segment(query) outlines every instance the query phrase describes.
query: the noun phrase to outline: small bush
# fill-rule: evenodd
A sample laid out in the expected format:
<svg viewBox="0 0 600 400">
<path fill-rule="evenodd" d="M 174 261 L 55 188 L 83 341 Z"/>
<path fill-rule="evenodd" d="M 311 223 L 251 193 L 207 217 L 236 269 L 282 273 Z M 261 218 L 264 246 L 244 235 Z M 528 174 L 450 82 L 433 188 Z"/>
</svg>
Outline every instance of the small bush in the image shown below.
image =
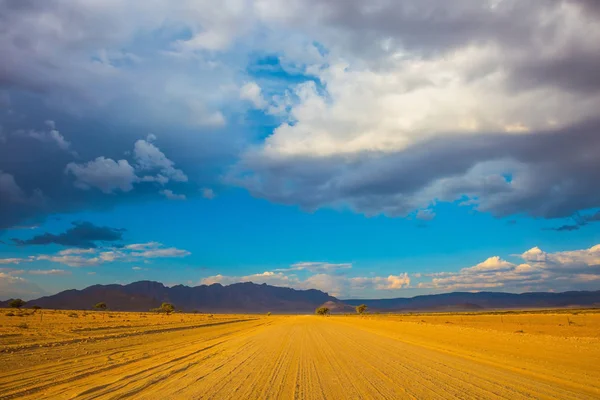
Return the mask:
<svg viewBox="0 0 600 400">
<path fill-rule="evenodd" d="M 27 329 L 29 328 L 28 324 L 24 323 L 20 323 L 22 324 L 18 324 L 17 327 L 23 329 Z"/>
<path fill-rule="evenodd" d="M 315 312 L 316 314 L 324 316 L 328 315 L 330 313 L 330 309 L 326 307 L 320 307 L 315 310 Z"/>
<path fill-rule="evenodd" d="M 9 306 L 12 308 L 20 308 L 26 304 L 26 302 L 21 299 L 14 299 L 9 302 Z"/>
<path fill-rule="evenodd" d="M 5 316 L 10 317 L 12 317 L 16 315 L 12 312 L 9 312 L 5 314 Z"/>
<path fill-rule="evenodd" d="M 357 314 L 363 314 L 368 308 L 365 304 L 361 304 L 361 305 L 355 307 Z"/>
<path fill-rule="evenodd" d="M 77 313 L 73 312 L 72 312 L 68 314 L 68 317 L 74 318 L 78 318 L 80 316 Z"/>
</svg>

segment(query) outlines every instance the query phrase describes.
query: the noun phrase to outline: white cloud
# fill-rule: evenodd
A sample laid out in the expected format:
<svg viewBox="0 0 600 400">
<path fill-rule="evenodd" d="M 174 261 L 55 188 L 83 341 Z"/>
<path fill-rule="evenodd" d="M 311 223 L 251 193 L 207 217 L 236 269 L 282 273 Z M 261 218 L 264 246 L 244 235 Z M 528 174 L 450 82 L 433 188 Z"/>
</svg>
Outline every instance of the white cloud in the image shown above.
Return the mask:
<svg viewBox="0 0 600 400">
<path fill-rule="evenodd" d="M 240 97 L 242 100 L 246 100 L 252 103 L 254 107 L 258 109 L 262 109 L 266 107 L 267 103 L 264 98 L 262 94 L 262 90 L 259 85 L 255 82 L 248 82 L 240 88 Z"/>
<path fill-rule="evenodd" d="M 360 277 L 350 278 L 353 284 L 356 288 L 365 289 L 388 290 L 406 288 L 410 286 L 410 279 L 407 273 L 397 275 L 390 275 L 387 277 Z"/>
<path fill-rule="evenodd" d="M 23 275 L 26 271 L 22 269 L 8 268 L 0 268 L 0 272 L 1 272 L 8 275 L 14 276 Z"/>
<path fill-rule="evenodd" d="M 149 258 L 156 258 L 179 257 L 183 257 L 187 256 L 191 254 L 189 251 L 175 248 L 171 247 L 172 248 L 157 249 L 153 249 L 140 252 L 134 252 L 129 255 L 134 257 Z"/>
<path fill-rule="evenodd" d="M 174 191 L 167 189 L 165 189 L 158 192 L 170 200 L 186 200 L 186 196 L 183 194 L 177 194 L 173 192 Z"/>
<path fill-rule="evenodd" d="M 27 300 L 39 297 L 46 294 L 39 286 L 23 278 L 0 272 L 0 299 L 5 300 L 12 298 L 20 298 Z"/>
<path fill-rule="evenodd" d="M 95 257 L 89 258 L 78 255 L 40 255 L 36 257 L 36 260 L 43 260 L 66 265 L 70 267 L 80 267 L 95 266 L 99 265 L 103 262 L 99 257 Z"/>
<path fill-rule="evenodd" d="M 369 11 L 357 3 L 329 2 L 289 2 L 282 6 L 279 2 L 266 0 L 256 5 L 259 15 L 269 21 L 293 26 L 310 36 L 320 34 L 319 42 L 328 50 L 320 59 L 295 58 L 302 71 L 316 78 L 290 87 L 286 94 L 272 98 L 270 111 L 285 118 L 259 148 L 251 147 L 232 170 L 227 182 L 247 188 L 253 195 L 286 204 L 298 204 L 307 209 L 347 207 L 368 215 L 406 216 L 418 210 L 440 201 L 450 202 L 467 197 L 481 210 L 503 215 L 522 212 L 545 217 L 567 216 L 578 210 L 597 206 L 595 199 L 583 206 L 573 198 L 598 199 L 592 181 L 577 173 L 568 155 L 586 150 L 563 149 L 564 157 L 547 156 L 542 161 L 532 154 L 537 148 L 552 148 L 558 141 L 549 136 L 563 137 L 585 122 L 595 120 L 600 100 L 597 81 L 592 77 L 590 66 L 598 66 L 600 30 L 578 2 L 561 2 L 543 6 L 541 2 L 529 2 L 526 12 L 506 1 L 492 11 L 484 2 L 466 1 L 451 6 L 445 1 L 420 2 L 409 8 L 402 2 L 383 2 Z M 569 70 L 570 63 L 583 74 L 577 80 Z M 582 170 L 597 170 L 597 161 L 578 168 Z M 590 138 L 576 139 L 571 137 L 573 146 Z M 438 10 L 440 18 L 432 18 L 431 10 Z"/>
<path fill-rule="evenodd" d="M 97 252 L 97 249 L 91 248 L 86 249 L 78 248 L 72 248 L 68 249 L 62 250 L 57 253 L 60 255 L 72 255 L 89 254 L 93 254 Z"/>
<path fill-rule="evenodd" d="M 134 250 L 144 250 L 152 248 L 157 248 L 162 246 L 162 244 L 158 242 L 146 242 L 148 243 L 144 243 L 132 244 L 124 246 L 125 249 Z"/>
<path fill-rule="evenodd" d="M 201 190 L 202 196 L 203 198 L 208 199 L 214 199 L 216 196 L 215 192 L 210 188 L 202 188 Z"/>
<path fill-rule="evenodd" d="M 15 132 L 14 134 L 18 136 L 24 136 L 29 137 L 42 142 L 53 143 L 62 150 L 69 151 L 71 145 L 57 129 L 54 121 L 48 119 L 45 123 L 49 129 L 46 131 L 39 131 L 31 130 L 27 131 L 21 130 Z M 77 155 L 78 153 L 72 152 L 73 155 Z"/>
<path fill-rule="evenodd" d="M 139 243 L 127 245 L 121 248 L 115 248 L 107 250 L 89 249 L 69 249 L 61 251 L 54 255 L 50 254 L 39 255 L 29 259 L 32 261 L 37 260 L 44 261 L 48 261 L 73 267 L 90 267 L 119 261 L 126 262 L 139 262 L 144 259 L 161 258 L 178 258 L 185 257 L 191 254 L 189 251 L 172 247 L 164 249 L 163 244 L 156 242 L 149 242 L 147 243 Z"/>
<path fill-rule="evenodd" d="M 111 193 L 118 189 L 124 192 L 132 191 L 134 183 L 143 182 L 155 182 L 163 186 L 170 181 L 187 182 L 188 178 L 181 170 L 174 167 L 174 162 L 167 158 L 163 152 L 151 142 L 157 140 L 155 135 L 149 134 L 146 140 L 137 140 L 134 145 L 133 158 L 135 162 L 133 166 L 126 160 L 115 161 L 109 158 L 99 157 L 84 164 L 79 164 L 72 162 L 67 165 L 65 173 L 74 175 L 76 179 L 75 184 L 78 188 L 86 190 L 92 187 L 98 188 L 105 193 Z M 185 195 L 178 195 L 167 189 L 159 192 L 169 199 L 185 199 Z M 137 173 L 143 174 L 149 172 L 153 172 L 157 175 L 144 175 L 138 176 Z"/>
<path fill-rule="evenodd" d="M 277 269 L 274 271 L 308 271 L 312 272 L 325 271 L 330 271 L 342 269 L 348 269 L 352 268 L 352 263 L 338 263 L 316 262 L 297 262 L 299 263 L 292 264 L 289 268 Z"/>
<path fill-rule="evenodd" d="M 3 265 L 10 264 L 19 264 L 23 263 L 30 262 L 33 260 L 29 258 L 2 258 L 4 259 L 0 259 L 0 265 L 5 264 Z"/>
<path fill-rule="evenodd" d="M 514 264 L 503 260 L 498 256 L 493 256 L 478 264 L 472 267 L 462 269 L 461 272 L 466 273 L 489 272 L 508 270 L 515 268 L 517 266 Z"/>
<path fill-rule="evenodd" d="M 145 140 L 139 140 L 135 142 L 133 154 L 136 164 L 136 169 L 143 171 L 159 171 L 160 175 L 174 181 L 181 182 L 187 182 L 188 178 L 182 171 L 174 167 L 174 162 L 167 158 L 163 152 L 153 144 Z"/>
<path fill-rule="evenodd" d="M 600 279 L 600 244 L 587 249 L 550 253 L 546 253 L 538 247 L 530 249 L 520 255 L 524 263 L 517 264 L 506 261 L 497 256 L 492 257 L 472 267 L 464 268 L 455 273 L 448 272 L 424 275 L 432 277 L 431 281 L 420 282 L 417 287 L 430 289 L 457 290 L 464 289 L 473 290 L 491 288 L 500 288 L 512 291 L 537 290 L 544 291 L 551 290 L 573 290 L 578 287 L 591 290 L 589 283 Z"/>
<path fill-rule="evenodd" d="M 133 187 L 133 183 L 137 180 L 133 167 L 125 160 L 115 161 L 109 158 L 98 157 L 94 160 L 83 164 L 69 163 L 65 169 L 65 173 L 72 173 L 76 178 L 75 185 L 79 188 L 86 190 L 95 187 L 108 194 L 118 189 L 124 192 L 132 191 Z"/>
<path fill-rule="evenodd" d="M 49 270 L 29 270 L 28 273 L 32 275 L 68 275 L 72 272 L 59 269 L 51 269 Z"/>
</svg>

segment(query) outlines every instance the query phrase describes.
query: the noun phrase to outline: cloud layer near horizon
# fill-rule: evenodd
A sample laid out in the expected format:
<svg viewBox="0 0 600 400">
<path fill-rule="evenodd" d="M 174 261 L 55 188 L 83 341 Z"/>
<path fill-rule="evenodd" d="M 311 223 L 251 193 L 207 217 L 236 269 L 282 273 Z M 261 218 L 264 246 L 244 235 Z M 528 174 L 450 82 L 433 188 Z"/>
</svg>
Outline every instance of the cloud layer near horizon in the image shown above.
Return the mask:
<svg viewBox="0 0 600 400">
<path fill-rule="evenodd" d="M 498 256 L 493 256 L 473 266 L 463 268 L 455 272 L 413 273 L 400 272 L 381 276 L 374 274 L 363 276 L 353 271 L 353 263 L 300 262 L 284 268 L 241 276 L 235 276 L 218 274 L 202 278 L 198 283 L 208 285 L 216 283 L 227 285 L 240 282 L 249 282 L 302 289 L 319 289 L 339 298 L 392 297 L 407 297 L 415 289 L 422 289 L 432 293 L 455 291 L 479 291 L 483 290 L 516 292 L 541 291 L 592 290 L 600 281 L 600 244 L 587 249 L 553 252 L 546 252 L 536 246 L 518 255 L 514 255 L 520 262 L 507 261 Z M 87 267 L 97 267 L 114 262 L 137 263 L 144 260 L 160 258 L 177 258 L 189 256 L 190 251 L 164 246 L 156 241 L 106 249 L 90 248 L 73 248 L 62 250 L 55 254 L 42 254 L 25 258 L 0 258 L 0 286 L 8 293 L 20 292 L 22 297 L 30 297 L 43 291 L 26 279 L 23 275 L 68 275 L 71 271 L 60 268 L 40 269 L 36 266 L 39 261 L 47 261 L 57 265 L 74 268 Z M 147 270 L 135 265 L 132 270 L 138 271 Z"/>
<path fill-rule="evenodd" d="M 532 248 L 519 255 L 514 255 L 523 261 L 519 263 L 509 262 L 497 256 L 493 256 L 476 265 L 463 268 L 457 272 L 417 273 L 413 274 L 403 273 L 385 276 L 356 276 L 351 273 L 352 264 L 338 264 L 307 262 L 294 264 L 289 268 L 242 276 L 232 276 L 216 275 L 201 279 L 201 284 L 230 284 L 240 282 L 266 283 L 270 285 L 292 287 L 298 289 L 319 289 L 338 297 L 363 297 L 367 296 L 394 297 L 407 297 L 406 289 L 425 289 L 431 292 L 498 290 L 515 292 L 542 291 L 589 290 L 595 288 L 600 280 L 600 244 L 587 249 L 548 253 L 537 247 Z M 298 266 L 313 265 L 314 269 L 297 268 Z M 309 274 L 302 276 L 296 274 L 300 271 L 309 271 Z"/>
</svg>

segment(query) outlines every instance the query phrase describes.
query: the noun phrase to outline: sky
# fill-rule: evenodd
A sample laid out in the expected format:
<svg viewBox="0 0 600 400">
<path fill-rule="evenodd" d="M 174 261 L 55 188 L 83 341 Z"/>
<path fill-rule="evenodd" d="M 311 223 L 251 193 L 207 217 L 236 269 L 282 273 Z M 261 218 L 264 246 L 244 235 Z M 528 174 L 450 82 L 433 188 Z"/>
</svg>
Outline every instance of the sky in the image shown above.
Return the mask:
<svg viewBox="0 0 600 400">
<path fill-rule="evenodd" d="M 88 285 L 154 280 L 169 285 L 228 284 L 247 281 L 303 289 L 319 289 L 341 298 L 390 298 L 459 291 L 556 291 L 600 289 L 600 59 L 600 3 L 595 0 L 425 0 L 230 0 L 219 2 L 199 0 L 133 2 L 118 0 L 0 0 L 0 300 L 15 297 L 30 299 Z"/>
</svg>

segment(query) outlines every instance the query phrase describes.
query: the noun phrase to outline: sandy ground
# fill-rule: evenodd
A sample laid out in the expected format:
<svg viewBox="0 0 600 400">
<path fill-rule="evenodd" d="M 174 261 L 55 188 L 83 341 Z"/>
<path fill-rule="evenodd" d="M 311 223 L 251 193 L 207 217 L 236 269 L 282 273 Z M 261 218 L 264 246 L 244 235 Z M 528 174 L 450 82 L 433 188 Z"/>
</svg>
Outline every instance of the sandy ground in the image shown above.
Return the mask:
<svg viewBox="0 0 600 400">
<path fill-rule="evenodd" d="M 395 316 L 265 316 L 176 314 L 163 316 L 141 313 L 78 313 L 77 318 L 66 312 L 45 311 L 22 317 L 5 317 L 6 309 L 0 312 L 0 398 L 59 399 L 84 398 L 189 399 L 377 399 L 477 398 L 600 399 L 600 314 L 590 312 L 546 314 Z"/>
</svg>

